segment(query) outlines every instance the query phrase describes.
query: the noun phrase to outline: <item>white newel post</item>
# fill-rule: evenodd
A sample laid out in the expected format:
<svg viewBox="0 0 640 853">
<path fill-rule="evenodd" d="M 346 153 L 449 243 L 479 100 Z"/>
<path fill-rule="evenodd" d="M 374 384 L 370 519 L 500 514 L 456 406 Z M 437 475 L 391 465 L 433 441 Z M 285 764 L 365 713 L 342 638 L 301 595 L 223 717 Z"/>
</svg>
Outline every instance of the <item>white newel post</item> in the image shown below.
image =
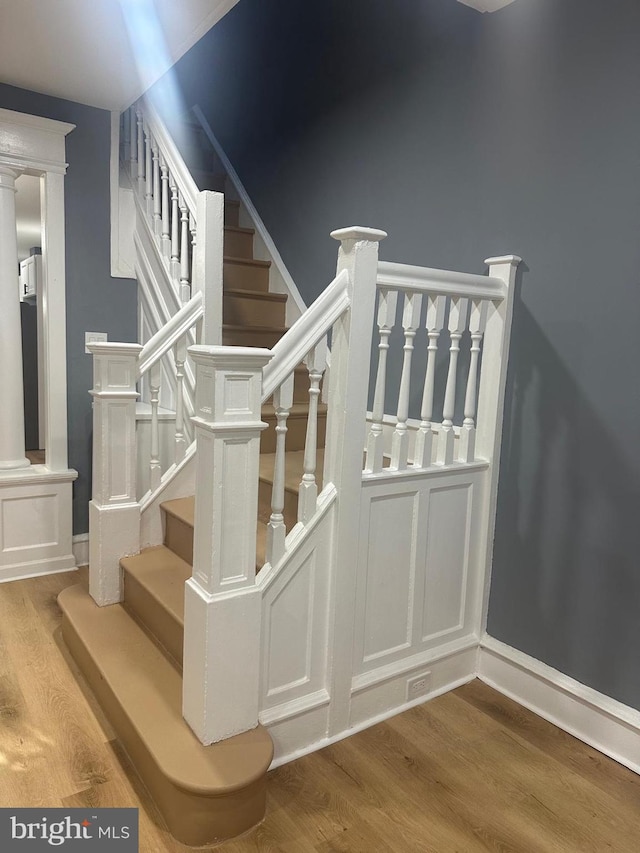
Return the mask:
<svg viewBox="0 0 640 853">
<path fill-rule="evenodd" d="M 92 497 L 89 508 L 90 544 L 90 594 L 100 606 L 122 601 L 122 575 L 119 563 L 121 557 L 137 553 L 140 548 L 140 511 L 136 491 L 136 412 L 138 365 L 138 356 L 143 347 L 137 344 L 95 343 L 88 346 L 93 356 L 94 369 L 93 406 L 93 466 Z"/>
<path fill-rule="evenodd" d="M 18 277 L 18 260 L 15 199 L 15 181 L 22 170 L 0 165 L 0 355 L 2 360 L 0 379 L 0 469 L 16 469 L 30 466 L 25 454 L 22 352 L 22 337 Z"/>
<path fill-rule="evenodd" d="M 261 420 L 262 370 L 272 357 L 270 350 L 200 345 L 188 348 L 196 368 L 196 413 L 193 419 L 196 438 L 196 487 L 193 572 L 185 587 L 183 686 L 183 716 L 204 745 L 253 729 L 258 721 L 262 592 L 255 585 L 260 432 L 267 426 Z"/>
<path fill-rule="evenodd" d="M 341 243 L 338 256 L 337 273 L 346 270 L 349 275 L 350 307 L 334 326 L 332 336 L 324 474 L 324 484 L 333 483 L 337 491 L 337 507 L 334 543 L 336 567 L 334 599 L 335 605 L 333 649 L 350 649 L 353 645 L 357 551 L 363 459 L 365 443 L 370 351 L 373 327 L 378 259 L 378 244 L 387 234 L 383 231 L 368 228 L 353 227 L 333 231 L 331 236 Z M 332 675 L 329 687 L 332 697 L 328 736 L 348 729 L 352 670 L 352 661 L 334 658 L 331 665 Z"/>
<path fill-rule="evenodd" d="M 485 630 L 493 551 L 504 403 L 513 311 L 515 278 L 521 258 L 514 255 L 489 258 L 485 262 L 489 267 L 489 275 L 502 280 L 506 287 L 506 296 L 500 303 L 491 303 L 488 308 L 482 348 L 481 366 L 476 423 L 475 454 L 477 459 L 485 459 L 491 462 L 490 476 L 487 481 L 487 490 L 485 506 L 486 523 L 483 527 L 486 531 L 483 603 L 477 631 Z"/>
<path fill-rule="evenodd" d="M 198 194 L 196 217 L 197 227 L 193 258 L 192 282 L 194 292 L 201 291 L 203 295 L 203 306 L 204 310 L 201 333 L 197 340 L 203 345 L 220 345 L 222 341 L 223 271 L 224 209 L 224 194 L 210 191 L 204 191 Z"/>
</svg>

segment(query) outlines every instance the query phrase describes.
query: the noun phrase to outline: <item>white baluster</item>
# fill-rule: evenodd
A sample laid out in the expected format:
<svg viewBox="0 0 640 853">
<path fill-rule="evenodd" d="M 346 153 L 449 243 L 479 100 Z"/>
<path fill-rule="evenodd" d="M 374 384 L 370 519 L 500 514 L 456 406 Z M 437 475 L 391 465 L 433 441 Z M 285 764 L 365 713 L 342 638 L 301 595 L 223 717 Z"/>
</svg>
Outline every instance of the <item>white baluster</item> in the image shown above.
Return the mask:
<svg viewBox="0 0 640 853">
<path fill-rule="evenodd" d="M 190 242 L 190 265 L 191 275 L 189 283 L 189 291 L 182 294 L 183 303 L 188 302 L 191 296 L 193 290 L 192 281 L 194 266 L 194 259 L 196 256 L 196 241 L 197 237 L 196 222 L 195 218 L 192 212 L 190 211 L 188 220 L 189 224 Z"/>
<path fill-rule="evenodd" d="M 137 176 L 137 125 L 135 108 L 131 107 L 128 112 L 130 145 L 129 151 L 130 157 L 130 174 L 132 182 Z"/>
<path fill-rule="evenodd" d="M 153 178 L 153 208 L 154 232 L 159 238 L 162 233 L 162 214 L 161 205 L 162 201 L 161 186 L 160 154 L 157 142 L 154 140 L 152 146 Z"/>
<path fill-rule="evenodd" d="M 175 431 L 175 462 L 178 463 L 184 458 L 187 445 L 187 441 L 185 433 L 184 400 L 184 381 L 185 375 L 184 370 L 184 366 L 186 358 L 186 336 L 176 343 L 174 350 L 174 355 L 176 371 L 176 408 Z"/>
<path fill-rule="evenodd" d="M 266 561 L 273 565 L 277 563 L 284 554 L 286 531 L 283 512 L 285 501 L 285 451 L 287 427 L 286 423 L 293 401 L 293 388 L 294 378 L 293 374 L 274 392 L 273 401 L 276 418 L 276 445 L 271 506 L 272 511 L 267 528 L 266 553 Z"/>
<path fill-rule="evenodd" d="M 161 228 L 162 250 L 164 258 L 169 259 L 171 254 L 170 212 L 169 193 L 169 169 L 162 154 L 160 158 L 161 190 Z"/>
<path fill-rule="evenodd" d="M 438 339 L 443 325 L 446 299 L 443 295 L 429 295 L 426 316 L 426 326 L 428 337 L 428 354 L 421 408 L 421 422 L 416 438 L 413 467 L 422 468 L 431 466 L 433 434 L 431 424 L 433 413 L 433 407 L 436 359 L 438 346 Z"/>
<path fill-rule="evenodd" d="M 389 290 L 381 290 L 379 296 L 377 323 L 379 329 L 378 362 L 372 417 L 372 424 L 369 431 L 367 442 L 365 470 L 369 472 L 378 472 L 382 470 L 383 456 L 383 423 L 385 396 L 387 355 L 389 348 L 389 337 L 394 326 L 395 320 L 398 292 Z"/>
<path fill-rule="evenodd" d="M 159 422 L 158 417 L 159 395 L 161 376 L 161 368 L 160 361 L 156 361 L 149 371 L 150 403 L 151 405 L 151 445 L 149 466 L 150 480 L 150 488 L 152 492 L 160 485 L 161 473 L 161 469 L 159 445 Z"/>
<path fill-rule="evenodd" d="M 454 415 L 458 356 L 460 339 L 465 328 L 468 310 L 468 299 L 459 297 L 451 297 L 448 326 L 451 341 L 450 345 L 449 364 L 443 410 L 443 421 L 438 440 L 437 464 L 444 465 L 453 463 L 455 434 L 452 420 Z"/>
<path fill-rule="evenodd" d="M 190 297 L 189 265 L 189 218 L 188 209 L 185 201 L 180 192 L 179 197 L 179 203 L 181 226 L 180 249 L 180 296 L 183 304 L 188 301 Z"/>
<path fill-rule="evenodd" d="M 407 466 L 408 448 L 409 438 L 407 424 L 409 405 L 411 366 L 415 335 L 419 324 L 422 299 L 421 294 L 411 293 L 405 293 L 403 313 L 403 325 L 405 336 L 403 364 L 398 403 L 396 428 L 393 434 L 392 442 L 390 470 L 404 470 Z"/>
<path fill-rule="evenodd" d="M 470 360 L 464 407 L 464 420 L 460 435 L 458 461 L 469 463 L 475 461 L 475 421 L 479 358 L 482 338 L 485 330 L 488 304 L 485 300 L 473 300 L 469 320 L 469 329 L 471 337 Z"/>
<path fill-rule="evenodd" d="M 141 197 L 144 197 L 145 185 L 145 150 L 143 117 L 139 108 L 136 112 L 137 122 L 137 168 L 138 190 Z"/>
<path fill-rule="evenodd" d="M 320 393 L 320 385 L 326 364 L 327 347 L 326 338 L 310 352 L 305 360 L 309 373 L 310 386 L 309 391 L 309 410 L 307 422 L 303 468 L 303 475 L 299 490 L 298 511 L 298 520 L 304 524 L 311 520 L 316 511 L 317 499 L 316 467 L 317 463 L 317 436 L 318 404 Z"/>
<path fill-rule="evenodd" d="M 152 155 L 151 134 L 149 128 L 144 124 L 145 138 L 145 197 L 147 217 L 151 220 L 153 215 L 153 178 Z"/>
<path fill-rule="evenodd" d="M 171 248 L 170 252 L 171 262 L 171 269 L 172 275 L 175 279 L 179 279 L 180 273 L 180 217 L 178 189 L 172 174 L 170 177 L 171 203 Z"/>
</svg>

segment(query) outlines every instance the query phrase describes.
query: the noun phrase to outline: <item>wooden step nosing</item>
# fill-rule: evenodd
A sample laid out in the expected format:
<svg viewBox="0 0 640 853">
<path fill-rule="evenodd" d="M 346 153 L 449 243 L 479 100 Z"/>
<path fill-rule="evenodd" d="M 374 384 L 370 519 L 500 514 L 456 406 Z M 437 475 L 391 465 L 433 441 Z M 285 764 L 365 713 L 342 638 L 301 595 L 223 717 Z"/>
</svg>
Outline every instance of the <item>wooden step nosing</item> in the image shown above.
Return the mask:
<svg viewBox="0 0 640 853">
<path fill-rule="evenodd" d="M 98 676 L 110 693 L 114 702 L 130 724 L 143 747 L 164 777 L 176 788 L 190 794 L 195 794 L 211 798 L 222 797 L 241 790 L 256 782 L 263 776 L 271 762 L 239 782 L 228 784 L 221 783 L 209 786 L 191 783 L 178 775 L 161 760 L 162 756 L 149 747 L 149 742 L 136 719 L 128 710 L 117 687 L 117 675 L 96 658 L 71 617 L 63 608 L 66 621 L 95 669 Z M 143 637 L 142 644 L 147 644 L 153 648 L 153 654 L 158 656 L 175 671 L 174 667 L 134 618 L 120 605 L 110 605 L 111 608 L 120 608 L 134 627 Z M 204 749 L 216 747 L 205 747 L 197 742 L 196 746 L 200 746 Z M 140 672 L 148 675 L 146 668 Z M 183 720 L 185 726 L 189 725 Z M 195 735 L 191 734 L 195 740 Z"/>
<path fill-rule="evenodd" d="M 223 226 L 225 231 L 232 231 L 236 233 L 251 236 L 255 236 L 255 229 L 241 226 L 229 225 L 226 224 Z"/>
<path fill-rule="evenodd" d="M 288 298 L 287 294 L 276 293 L 269 291 L 260 291 L 237 288 L 225 288 L 223 292 L 223 296 L 232 296 L 235 298 L 242 298 L 267 301 L 277 303 L 285 303 Z"/>
<path fill-rule="evenodd" d="M 267 261 L 251 258 L 245 258 L 233 256 L 223 255 L 223 263 L 227 263 L 237 265 L 243 265 L 263 269 L 269 269 L 271 266 L 271 261 Z"/>
</svg>

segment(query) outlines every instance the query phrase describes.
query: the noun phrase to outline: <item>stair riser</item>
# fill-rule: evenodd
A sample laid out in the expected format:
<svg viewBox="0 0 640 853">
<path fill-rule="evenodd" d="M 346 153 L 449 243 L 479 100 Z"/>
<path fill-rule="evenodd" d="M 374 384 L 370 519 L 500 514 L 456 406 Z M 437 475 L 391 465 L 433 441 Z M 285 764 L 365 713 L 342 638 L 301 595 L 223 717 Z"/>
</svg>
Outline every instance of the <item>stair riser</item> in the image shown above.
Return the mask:
<svg viewBox="0 0 640 853">
<path fill-rule="evenodd" d="M 283 327 L 285 323 L 286 307 L 282 300 L 275 298 L 258 298 L 248 295 L 244 296 L 225 292 L 223 304 L 223 323 L 235 325 L 260 326 L 270 326 Z M 267 293 L 268 297 L 273 295 Z"/>
<path fill-rule="evenodd" d="M 258 331 L 253 327 L 249 327 L 242 329 L 235 328 L 231 329 L 223 327 L 223 345 L 228 346 L 236 346 L 266 348 L 271 349 L 277 342 L 284 333 L 279 330 L 262 330 Z"/>
<path fill-rule="evenodd" d="M 224 254 L 229 257 L 253 259 L 253 234 L 240 231 L 225 230 L 224 235 Z"/>
<path fill-rule="evenodd" d="M 269 288 L 269 268 L 261 265 L 231 261 L 226 259 L 223 265 L 223 288 L 233 290 L 248 290 L 268 292 Z"/>
<path fill-rule="evenodd" d="M 290 416 L 287 420 L 286 449 L 289 451 L 304 450 L 306 441 L 307 416 L 296 417 Z M 262 412 L 262 420 L 270 425 L 261 434 L 260 453 L 274 453 L 276 448 L 276 437 L 275 428 L 276 420 L 275 415 Z M 318 421 L 317 426 L 318 432 L 317 447 L 323 447 L 325 442 L 326 422 L 326 413 L 318 413 Z"/>
<path fill-rule="evenodd" d="M 124 606 L 156 639 L 170 655 L 178 666 L 182 668 L 183 652 L 183 626 L 128 572 L 124 569 Z"/>
<path fill-rule="evenodd" d="M 62 637 L 112 725 L 141 778 L 157 804 L 173 836 L 182 843 L 193 846 L 202 846 L 234 837 L 250 829 L 263 818 L 266 805 L 266 774 L 259 780 L 239 791 L 213 797 L 200 796 L 176 787 L 160 770 L 122 706 L 101 674 L 84 644 L 65 615 L 62 622 Z"/>
<path fill-rule="evenodd" d="M 193 565 L 193 528 L 186 522 L 166 512 L 165 517 L 165 531 L 164 544 L 182 559 L 189 564 Z"/>
</svg>

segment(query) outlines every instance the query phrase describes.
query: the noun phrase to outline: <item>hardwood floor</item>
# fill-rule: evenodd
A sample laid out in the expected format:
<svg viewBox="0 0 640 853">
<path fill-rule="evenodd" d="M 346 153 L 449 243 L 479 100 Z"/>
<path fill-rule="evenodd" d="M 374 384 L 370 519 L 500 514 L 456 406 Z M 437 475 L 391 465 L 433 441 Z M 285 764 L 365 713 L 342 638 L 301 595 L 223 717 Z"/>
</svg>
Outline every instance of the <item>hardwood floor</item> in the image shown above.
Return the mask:
<svg viewBox="0 0 640 853">
<path fill-rule="evenodd" d="M 223 853 L 339 853 L 377 853 L 382 850 L 403 853 L 470 853 L 492 851 L 527 853 L 622 853 L 640 850 L 640 778 L 480 683 L 474 682 L 335 745 L 272 772 L 269 777 L 269 801 L 266 821 L 245 837 L 215 848 Z M 56 596 L 61 589 L 87 575 L 80 571 L 0 585 L 0 806 L 139 806 L 142 853 L 175 853 L 189 849 L 173 841 L 161 824 L 161 820 L 61 643 Z"/>
</svg>

